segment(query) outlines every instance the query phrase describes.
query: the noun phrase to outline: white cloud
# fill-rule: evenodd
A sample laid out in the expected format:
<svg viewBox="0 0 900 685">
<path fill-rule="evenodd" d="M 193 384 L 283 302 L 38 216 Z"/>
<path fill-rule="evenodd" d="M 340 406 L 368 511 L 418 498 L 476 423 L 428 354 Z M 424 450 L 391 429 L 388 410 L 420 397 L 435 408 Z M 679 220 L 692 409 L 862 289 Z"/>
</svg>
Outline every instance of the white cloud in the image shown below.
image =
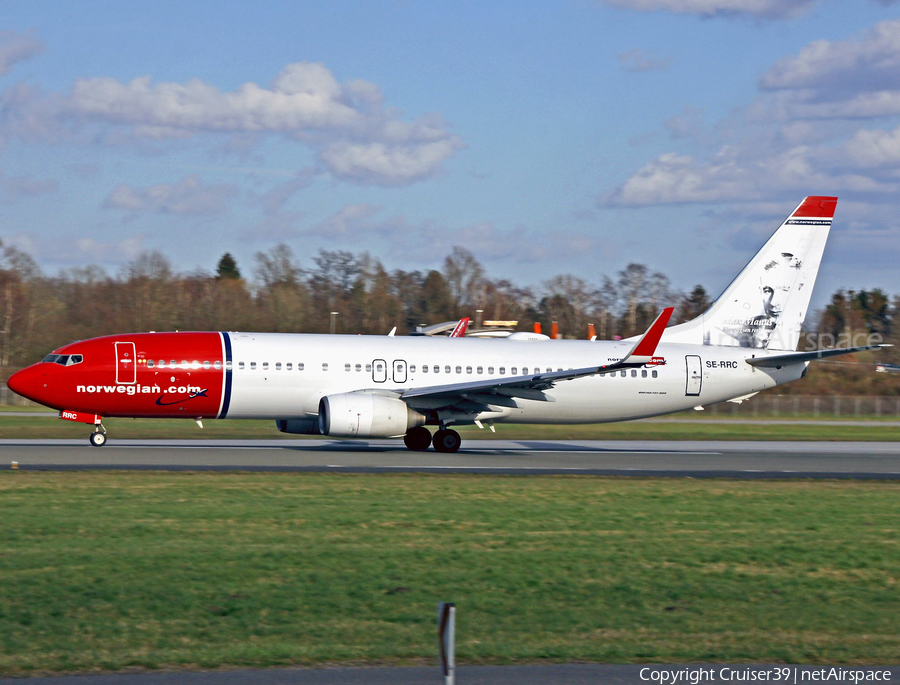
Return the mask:
<svg viewBox="0 0 900 685">
<path fill-rule="evenodd" d="M 378 230 L 370 221 L 383 208 L 363 203 L 361 204 L 348 205 L 322 222 L 303 232 L 306 235 L 328 238 L 341 239 L 360 237 L 362 233 L 370 232 L 374 228 Z"/>
<path fill-rule="evenodd" d="M 396 110 L 384 107 L 381 89 L 375 84 L 357 79 L 341 85 L 325 65 L 302 62 L 286 66 L 268 88 L 249 82 L 228 93 L 198 79 L 183 83 L 154 83 L 148 75 L 125 83 L 107 77 L 78 80 L 61 108 L 61 114 L 80 123 L 122 127 L 133 137 L 154 140 L 186 138 L 206 133 L 235 134 L 280 134 L 311 146 L 326 169 L 334 176 L 363 184 L 404 185 L 431 177 L 463 144 L 439 115 L 427 114 L 407 123 Z"/>
<path fill-rule="evenodd" d="M 858 131 L 843 147 L 845 158 L 856 167 L 864 169 L 871 169 L 881 167 L 890 167 L 893 171 L 900 163 L 900 126 L 890 131 L 875 129 L 866 129 Z"/>
<path fill-rule="evenodd" d="M 0 31 L 0 75 L 4 75 L 10 71 L 16 63 L 20 62 L 44 51 L 44 44 L 36 39 L 33 33 L 20 34 L 13 31 Z"/>
<path fill-rule="evenodd" d="M 174 184 L 159 184 L 141 189 L 122 184 L 111 191 L 104 202 L 104 207 L 129 211 L 185 215 L 217 215 L 222 213 L 228 200 L 236 194 L 236 188 L 229 184 L 202 184 L 198 176 L 190 175 Z"/>
<path fill-rule="evenodd" d="M 8 202 L 15 202 L 25 197 L 32 197 L 52 193 L 58 190 L 59 183 L 53 179 L 36 180 L 26 176 L 13 177 L 5 176 L 0 171 L 0 188 Z"/>
<path fill-rule="evenodd" d="M 760 84 L 763 89 L 789 89 L 812 88 L 828 91 L 874 91 L 900 87 L 900 19 L 881 22 L 852 39 L 841 41 L 815 41 L 806 46 L 795 56 L 787 57 L 776 62 L 761 79 Z"/>
<path fill-rule="evenodd" d="M 334 177 L 366 185 L 405 185 L 426 179 L 439 172 L 444 162 L 465 146 L 439 114 L 428 114 L 408 121 L 394 108 L 386 107 L 379 85 L 358 79 L 340 84 L 326 66 L 316 63 L 301 62 L 287 65 L 267 87 L 248 82 L 229 92 L 196 78 L 185 83 L 155 83 L 149 75 L 123 82 L 107 77 L 78 79 L 68 94 L 44 92 L 21 84 L 0 93 L 0 136 L 56 141 L 80 133 L 99 133 L 106 142 L 164 141 L 215 136 L 210 147 L 222 152 L 221 138 L 227 137 L 230 145 L 241 140 L 240 154 L 247 155 L 247 144 L 258 145 L 268 136 L 282 136 L 313 149 L 322 168 Z"/>
<path fill-rule="evenodd" d="M 392 257 L 403 262 L 418 261 L 428 262 L 446 254 L 456 245 L 467 246 L 476 252 L 479 259 L 518 264 L 540 264 L 554 260 L 561 252 L 572 255 L 594 255 L 598 249 L 605 249 L 605 245 L 598 236 L 579 232 L 553 231 L 530 232 L 519 226 L 503 231 L 488 221 L 459 228 L 452 228 L 431 222 L 412 223 L 402 214 L 382 217 L 383 207 L 362 203 L 347 206 L 318 224 L 301 232 L 304 239 L 319 238 L 327 240 L 329 245 L 339 244 L 352 245 L 357 251 L 390 243 Z"/>
<path fill-rule="evenodd" d="M 626 71 L 638 73 L 642 72 L 657 71 L 664 71 L 668 69 L 669 65 L 669 58 L 659 58 L 651 52 L 636 48 L 618 54 L 618 58 L 620 63 Z"/>
<path fill-rule="evenodd" d="M 638 11 L 665 11 L 674 13 L 699 15 L 705 17 L 728 16 L 747 16 L 764 19 L 777 19 L 793 17 L 804 13 L 816 0 L 605 0 L 608 4 Z"/>
<path fill-rule="evenodd" d="M 45 235 L 21 233 L 9 238 L 9 243 L 26 252 L 40 262 L 48 262 L 63 265 L 74 265 L 81 266 L 98 263 L 119 264 L 132 260 L 145 250 L 144 242 L 147 236 L 141 235 L 134 235 L 118 241 L 103 241 L 81 235 L 65 234 L 48 241 Z"/>
<path fill-rule="evenodd" d="M 737 111 L 714 128 L 702 131 L 702 122 L 693 116 L 690 126 L 682 126 L 682 116 L 668 120 L 665 125 L 686 148 L 693 144 L 694 154 L 667 152 L 646 163 L 621 185 L 599 199 L 600 206 L 642 206 L 687 203 L 743 202 L 815 193 L 863 193 L 887 203 L 900 189 L 900 128 L 860 127 L 860 119 L 886 119 L 900 114 L 900 21 L 885 21 L 843 41 L 815 41 L 793 56 L 780 60 L 761 78 L 759 95 L 749 107 Z M 687 139 L 682 134 L 683 129 L 693 131 Z"/>
<path fill-rule="evenodd" d="M 430 142 L 420 141 L 409 144 L 392 144 L 379 141 L 371 142 L 357 142 L 340 141 L 326 147 L 320 154 L 320 158 L 334 175 L 364 184 L 391 185 L 404 185 L 432 176 L 440 170 L 442 162 L 453 154 L 461 145 L 453 137 Z"/>
</svg>

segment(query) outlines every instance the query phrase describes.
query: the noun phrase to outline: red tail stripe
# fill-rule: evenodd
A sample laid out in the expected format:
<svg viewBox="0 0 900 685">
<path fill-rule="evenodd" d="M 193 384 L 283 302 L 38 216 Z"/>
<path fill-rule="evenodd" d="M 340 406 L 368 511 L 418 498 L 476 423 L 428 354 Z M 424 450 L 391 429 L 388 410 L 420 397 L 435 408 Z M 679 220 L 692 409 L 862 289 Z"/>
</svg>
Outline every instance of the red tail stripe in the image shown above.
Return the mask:
<svg viewBox="0 0 900 685">
<path fill-rule="evenodd" d="M 835 211 L 838 198 L 825 196 L 812 196 L 806 198 L 793 214 L 792 217 L 802 217 L 833 218 Z"/>
</svg>

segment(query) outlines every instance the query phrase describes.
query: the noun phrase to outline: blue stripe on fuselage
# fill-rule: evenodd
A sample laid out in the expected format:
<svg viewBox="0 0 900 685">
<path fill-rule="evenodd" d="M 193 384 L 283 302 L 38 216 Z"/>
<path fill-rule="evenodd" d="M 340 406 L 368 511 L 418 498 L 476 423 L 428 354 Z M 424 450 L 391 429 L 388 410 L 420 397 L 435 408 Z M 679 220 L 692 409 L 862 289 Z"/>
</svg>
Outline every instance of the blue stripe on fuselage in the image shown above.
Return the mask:
<svg viewBox="0 0 900 685">
<path fill-rule="evenodd" d="M 224 367 L 225 371 L 225 375 L 224 392 L 221 410 L 218 418 L 221 419 L 225 418 L 229 409 L 232 391 L 232 348 L 229 335 L 225 332 L 221 332 L 223 340 L 225 353 Z"/>
</svg>

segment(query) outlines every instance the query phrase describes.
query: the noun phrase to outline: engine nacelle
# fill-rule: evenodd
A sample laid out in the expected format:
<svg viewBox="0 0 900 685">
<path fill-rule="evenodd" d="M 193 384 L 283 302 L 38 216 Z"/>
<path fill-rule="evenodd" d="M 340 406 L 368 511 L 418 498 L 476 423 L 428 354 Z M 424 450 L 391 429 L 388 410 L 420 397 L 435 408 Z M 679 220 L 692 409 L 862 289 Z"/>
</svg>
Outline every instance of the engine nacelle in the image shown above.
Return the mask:
<svg viewBox="0 0 900 685">
<path fill-rule="evenodd" d="M 317 417 L 300 419 L 282 419 L 276 420 L 276 426 L 280 432 L 291 434 L 318 435 L 320 434 L 318 419 Z"/>
<path fill-rule="evenodd" d="M 405 435 L 410 428 L 423 425 L 426 420 L 425 416 L 409 408 L 403 400 L 367 393 L 343 393 L 322 397 L 319 403 L 318 420 L 319 429 L 322 434 L 337 437 L 393 437 Z"/>
</svg>

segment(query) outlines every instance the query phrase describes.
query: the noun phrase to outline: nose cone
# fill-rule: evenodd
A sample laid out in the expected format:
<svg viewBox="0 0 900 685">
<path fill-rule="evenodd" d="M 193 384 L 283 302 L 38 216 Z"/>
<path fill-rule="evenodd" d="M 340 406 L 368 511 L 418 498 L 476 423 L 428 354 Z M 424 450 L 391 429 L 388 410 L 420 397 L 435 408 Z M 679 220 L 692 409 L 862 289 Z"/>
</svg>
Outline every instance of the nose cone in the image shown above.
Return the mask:
<svg viewBox="0 0 900 685">
<path fill-rule="evenodd" d="M 49 388 L 46 370 L 42 369 L 40 363 L 26 368 L 12 375 L 7 382 L 8 387 L 18 394 L 26 398 L 43 404 L 47 404 L 46 399 Z"/>
</svg>

